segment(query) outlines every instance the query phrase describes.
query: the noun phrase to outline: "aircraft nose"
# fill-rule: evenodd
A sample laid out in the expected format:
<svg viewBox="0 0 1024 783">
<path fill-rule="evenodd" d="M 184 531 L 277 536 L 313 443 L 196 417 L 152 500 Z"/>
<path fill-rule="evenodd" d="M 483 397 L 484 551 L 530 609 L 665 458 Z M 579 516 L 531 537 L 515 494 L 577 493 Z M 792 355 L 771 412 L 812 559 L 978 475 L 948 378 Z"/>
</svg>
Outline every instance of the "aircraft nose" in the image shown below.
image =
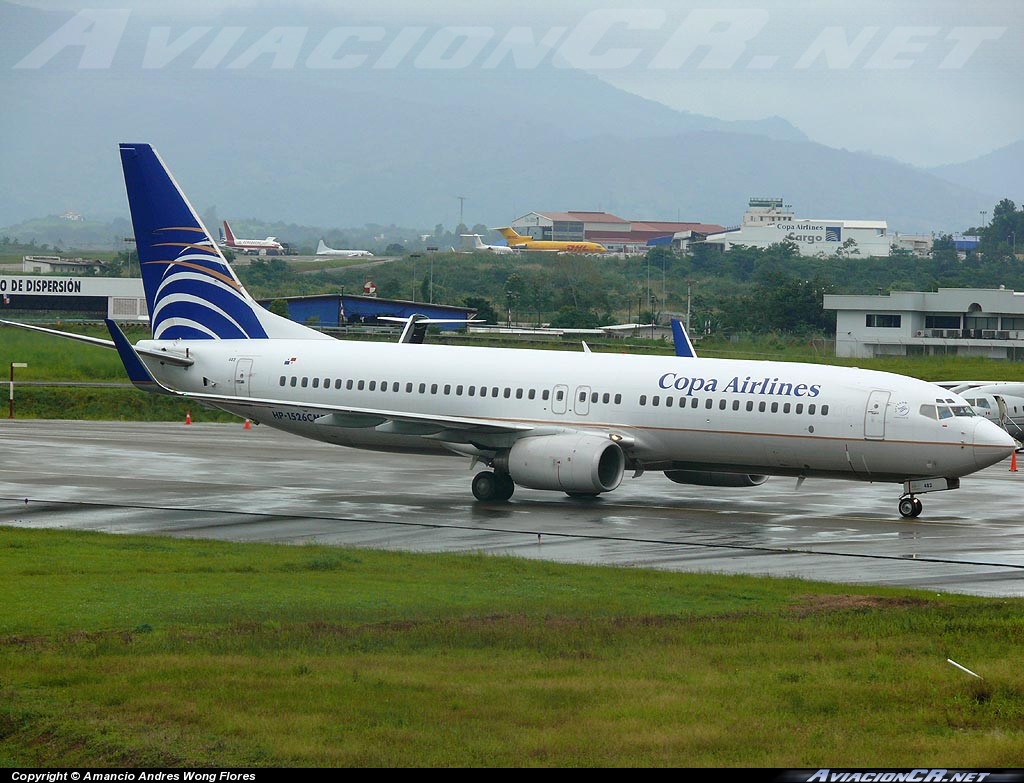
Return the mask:
<svg viewBox="0 0 1024 783">
<path fill-rule="evenodd" d="M 975 427 L 973 441 L 975 460 L 979 469 L 994 465 L 1012 454 L 1018 444 L 1006 431 L 996 424 L 984 418 L 977 417 Z"/>
</svg>

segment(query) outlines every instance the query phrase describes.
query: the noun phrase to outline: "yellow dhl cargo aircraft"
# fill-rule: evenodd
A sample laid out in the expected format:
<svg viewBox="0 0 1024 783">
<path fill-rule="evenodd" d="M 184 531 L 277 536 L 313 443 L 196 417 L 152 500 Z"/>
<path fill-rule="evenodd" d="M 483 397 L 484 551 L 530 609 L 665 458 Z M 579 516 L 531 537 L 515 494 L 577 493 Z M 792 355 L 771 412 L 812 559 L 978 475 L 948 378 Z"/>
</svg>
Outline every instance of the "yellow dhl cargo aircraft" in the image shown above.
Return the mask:
<svg viewBox="0 0 1024 783">
<path fill-rule="evenodd" d="M 507 242 L 509 247 L 516 250 L 550 252 L 571 253 L 602 253 L 606 251 L 605 247 L 598 243 L 589 241 L 573 241 L 535 240 L 530 237 L 520 235 L 510 227 L 499 227 L 491 230 L 499 231 Z"/>
</svg>

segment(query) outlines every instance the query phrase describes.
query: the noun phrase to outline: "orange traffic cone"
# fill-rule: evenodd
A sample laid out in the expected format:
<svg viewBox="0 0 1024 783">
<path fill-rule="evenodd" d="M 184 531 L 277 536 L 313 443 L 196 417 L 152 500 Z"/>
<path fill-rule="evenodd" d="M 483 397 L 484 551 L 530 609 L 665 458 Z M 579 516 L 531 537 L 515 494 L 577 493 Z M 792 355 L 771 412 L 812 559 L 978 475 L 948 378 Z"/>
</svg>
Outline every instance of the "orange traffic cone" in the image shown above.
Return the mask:
<svg viewBox="0 0 1024 783">
<path fill-rule="evenodd" d="M 244 425 L 244 429 L 248 430 L 251 429 L 251 422 L 249 419 L 245 419 Z"/>
<path fill-rule="evenodd" d="M 190 411 L 186 411 L 185 425 L 189 425 L 192 423 L 190 413 Z"/>
<path fill-rule="evenodd" d="M 1016 450 L 1012 453 L 1010 469 L 1009 467 L 1010 472 L 1017 472 L 1017 454 Z"/>
</svg>

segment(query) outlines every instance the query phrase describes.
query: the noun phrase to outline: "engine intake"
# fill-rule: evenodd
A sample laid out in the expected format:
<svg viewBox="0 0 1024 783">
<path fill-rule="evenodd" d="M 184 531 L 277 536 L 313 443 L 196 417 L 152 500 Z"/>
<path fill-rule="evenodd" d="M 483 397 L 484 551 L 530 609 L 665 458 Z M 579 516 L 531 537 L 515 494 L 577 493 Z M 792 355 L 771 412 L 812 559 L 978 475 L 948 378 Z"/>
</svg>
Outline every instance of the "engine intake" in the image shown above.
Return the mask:
<svg viewBox="0 0 1024 783">
<path fill-rule="evenodd" d="M 761 485 L 767 480 L 768 476 L 764 475 L 703 471 L 677 470 L 665 471 L 665 476 L 675 483 L 708 486 L 731 487 L 749 487 Z"/>
<path fill-rule="evenodd" d="M 572 494 L 596 494 L 613 490 L 620 484 L 625 468 L 625 457 L 620 447 L 606 437 L 584 433 L 569 433 L 522 438 L 516 441 L 508 453 L 495 460 L 495 467 L 506 470 L 516 484 L 534 489 L 559 490 Z"/>
</svg>

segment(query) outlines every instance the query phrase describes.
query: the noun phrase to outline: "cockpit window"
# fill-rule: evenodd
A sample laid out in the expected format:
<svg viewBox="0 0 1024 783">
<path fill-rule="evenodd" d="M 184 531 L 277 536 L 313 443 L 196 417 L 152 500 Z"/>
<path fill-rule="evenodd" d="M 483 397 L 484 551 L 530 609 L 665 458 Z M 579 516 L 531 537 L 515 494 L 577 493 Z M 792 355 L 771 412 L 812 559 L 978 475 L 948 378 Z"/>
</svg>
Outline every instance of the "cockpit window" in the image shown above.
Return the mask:
<svg viewBox="0 0 1024 783">
<path fill-rule="evenodd" d="M 963 417 L 971 417 L 977 415 L 969 405 L 963 405 L 957 400 L 950 398 L 944 400 L 935 400 L 939 404 L 940 414 L 940 418 L 944 418 L 941 414 L 942 403 L 944 402 L 949 408 L 954 416 Z"/>
<path fill-rule="evenodd" d="M 937 419 L 937 413 L 935 405 L 927 404 L 922 404 L 919 409 L 919 413 L 923 416 L 930 419 Z"/>
<path fill-rule="evenodd" d="M 942 405 L 937 406 L 938 418 L 941 420 L 953 417 L 953 413 L 946 405 Z"/>
</svg>

